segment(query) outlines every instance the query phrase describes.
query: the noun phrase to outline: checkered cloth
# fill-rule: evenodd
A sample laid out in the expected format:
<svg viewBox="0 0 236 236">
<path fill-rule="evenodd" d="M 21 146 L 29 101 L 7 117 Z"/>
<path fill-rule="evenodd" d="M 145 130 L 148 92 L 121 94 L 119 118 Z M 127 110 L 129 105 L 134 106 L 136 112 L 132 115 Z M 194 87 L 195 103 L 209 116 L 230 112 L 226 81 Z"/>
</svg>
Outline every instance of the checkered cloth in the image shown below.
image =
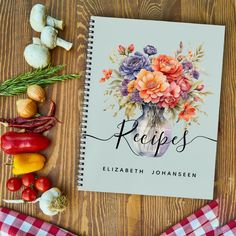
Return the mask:
<svg viewBox="0 0 236 236">
<path fill-rule="evenodd" d="M 236 234 L 236 220 L 234 220 L 232 221 L 226 225 L 217 230 L 218 236 L 235 236 Z"/>
<path fill-rule="evenodd" d="M 222 227 L 219 228 L 219 201 L 217 200 L 213 200 L 205 206 L 191 215 L 186 218 L 167 230 L 163 233 L 162 232 L 161 236 L 236 236 L 236 220 L 232 221 L 226 225 Z"/>
<path fill-rule="evenodd" d="M 30 216 L 25 215 L 9 209 L 0 207 L 0 236 L 74 236 L 74 234 L 69 233 L 69 232 L 56 226 L 35 218 Z"/>
</svg>

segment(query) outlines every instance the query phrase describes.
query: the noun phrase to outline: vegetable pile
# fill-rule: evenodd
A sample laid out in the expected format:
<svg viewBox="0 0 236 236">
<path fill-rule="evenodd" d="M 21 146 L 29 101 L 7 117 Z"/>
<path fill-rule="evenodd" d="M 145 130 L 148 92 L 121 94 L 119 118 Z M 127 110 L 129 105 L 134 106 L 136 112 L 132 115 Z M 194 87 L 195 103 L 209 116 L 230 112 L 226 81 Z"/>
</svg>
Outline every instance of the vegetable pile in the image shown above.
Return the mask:
<svg viewBox="0 0 236 236">
<path fill-rule="evenodd" d="M 7 163 L 7 165 L 13 165 L 12 171 L 13 175 L 22 175 L 22 177 L 13 177 L 8 180 L 6 184 L 9 191 L 16 192 L 23 186 L 26 188 L 21 192 L 22 200 L 4 200 L 5 202 L 12 203 L 32 202 L 36 200 L 39 192 L 49 191 L 52 185 L 49 179 L 45 177 L 41 177 L 37 178 L 34 172 L 42 170 L 46 162 L 46 157 L 38 152 L 42 151 L 48 148 L 51 142 L 47 137 L 43 135 L 44 132 L 52 128 L 58 120 L 55 116 L 56 108 L 55 102 L 51 101 L 47 115 L 44 116 L 37 113 L 38 110 L 36 101 L 40 102 L 44 102 L 46 97 L 45 91 L 39 86 L 32 85 L 27 88 L 27 93 L 30 98 L 25 99 L 21 99 L 16 102 L 17 107 L 18 117 L 12 118 L 0 118 L 0 123 L 7 127 L 15 129 L 21 129 L 21 132 L 11 131 L 4 133 L 1 137 L 1 150 L 7 154 L 13 155 L 12 159 L 12 163 Z M 50 192 L 38 199 L 40 203 L 40 207 L 45 214 L 54 215 L 60 212 L 66 208 L 68 202 L 66 197 L 60 195 L 62 194 L 53 188 Z M 55 205 L 53 209 L 51 205 L 43 204 L 46 195 L 47 197 L 50 193 L 56 195 L 57 202 L 54 198 L 51 199 L 54 205 L 56 204 L 58 208 Z"/>
<path fill-rule="evenodd" d="M 23 187 L 20 200 L 2 200 L 7 203 L 22 203 L 29 202 L 34 203 L 39 202 L 39 206 L 43 213 L 50 216 L 55 215 L 65 210 L 68 204 L 67 197 L 63 195 L 59 189 L 54 187 L 49 179 L 44 176 L 38 177 L 35 172 L 44 168 L 47 158 L 39 152 L 46 150 L 51 145 L 51 140 L 45 136 L 45 131 L 48 131 L 54 127 L 56 123 L 61 123 L 56 117 L 56 106 L 55 102 L 51 100 L 47 114 L 44 115 L 40 113 L 38 104 L 46 101 L 46 93 L 43 87 L 62 81 L 69 79 L 75 79 L 81 77 L 77 74 L 71 74 L 63 75 L 57 73 L 64 68 L 64 65 L 53 66 L 49 66 L 51 57 L 49 49 L 53 49 L 57 46 L 63 47 L 67 50 L 71 50 L 72 44 L 56 36 L 58 32 L 54 27 L 62 30 L 64 26 L 64 22 L 47 15 L 45 6 L 41 4 L 36 4 L 32 9 L 30 15 L 30 24 L 34 30 L 42 33 L 40 38 L 33 38 L 33 44 L 27 45 L 24 51 L 24 56 L 28 64 L 36 69 L 32 71 L 21 74 L 5 81 L 0 84 L 0 96 L 12 96 L 27 93 L 28 98 L 18 99 L 16 103 L 17 117 L 5 118 L 0 118 L 0 125 L 14 129 L 1 135 L 1 150 L 5 153 L 12 156 L 11 163 L 6 163 L 6 165 L 12 166 L 12 174 L 16 176 L 9 178 L 6 184 L 7 189 L 12 192 L 20 191 Z M 43 195 L 39 196 L 40 192 Z"/>
</svg>

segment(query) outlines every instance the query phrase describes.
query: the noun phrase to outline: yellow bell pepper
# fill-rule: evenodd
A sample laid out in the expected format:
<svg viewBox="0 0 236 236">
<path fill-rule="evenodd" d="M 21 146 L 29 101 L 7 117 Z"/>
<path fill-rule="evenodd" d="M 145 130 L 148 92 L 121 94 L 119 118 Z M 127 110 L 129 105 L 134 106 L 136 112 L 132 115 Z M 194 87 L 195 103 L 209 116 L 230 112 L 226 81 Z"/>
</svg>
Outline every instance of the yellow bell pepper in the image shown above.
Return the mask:
<svg viewBox="0 0 236 236">
<path fill-rule="evenodd" d="M 13 174 L 15 175 L 19 175 L 34 172 L 42 169 L 44 166 L 46 159 L 43 155 L 36 153 L 25 153 L 21 154 L 18 154 L 13 156 Z"/>
</svg>

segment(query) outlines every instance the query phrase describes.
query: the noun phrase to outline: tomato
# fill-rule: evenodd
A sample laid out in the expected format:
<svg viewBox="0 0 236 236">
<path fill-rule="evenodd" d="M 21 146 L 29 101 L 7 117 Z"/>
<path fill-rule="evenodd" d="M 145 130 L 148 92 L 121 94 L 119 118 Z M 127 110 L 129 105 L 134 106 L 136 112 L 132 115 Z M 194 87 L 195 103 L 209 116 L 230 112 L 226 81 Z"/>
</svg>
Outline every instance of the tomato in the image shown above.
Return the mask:
<svg viewBox="0 0 236 236">
<path fill-rule="evenodd" d="M 22 193 L 22 199 L 26 201 L 32 201 L 36 200 L 37 196 L 37 193 L 35 189 L 28 187 L 24 189 Z"/>
<path fill-rule="evenodd" d="M 52 185 L 50 180 L 48 178 L 44 177 L 39 177 L 36 181 L 35 186 L 38 191 L 44 192 L 50 189 Z"/>
<path fill-rule="evenodd" d="M 21 179 L 16 177 L 13 177 L 11 178 L 7 181 L 6 186 L 7 186 L 8 190 L 13 192 L 17 191 L 21 188 L 22 184 L 22 183 Z"/>
<path fill-rule="evenodd" d="M 34 186 L 35 182 L 35 174 L 33 173 L 27 173 L 29 174 L 24 174 L 22 177 L 22 182 L 25 187 L 30 187 Z"/>
</svg>

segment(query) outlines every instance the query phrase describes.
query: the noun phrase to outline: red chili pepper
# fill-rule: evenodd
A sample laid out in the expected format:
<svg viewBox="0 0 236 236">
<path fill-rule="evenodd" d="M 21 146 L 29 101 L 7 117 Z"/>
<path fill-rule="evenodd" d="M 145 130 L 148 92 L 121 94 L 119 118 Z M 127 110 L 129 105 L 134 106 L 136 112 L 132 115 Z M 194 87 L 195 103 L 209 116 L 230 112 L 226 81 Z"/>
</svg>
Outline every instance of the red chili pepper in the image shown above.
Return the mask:
<svg viewBox="0 0 236 236">
<path fill-rule="evenodd" d="M 39 127 L 33 128 L 35 129 L 29 130 L 35 133 L 42 133 L 46 131 L 51 129 L 55 124 L 55 120 L 50 120 L 52 121 L 49 121 L 43 125 Z"/>
<path fill-rule="evenodd" d="M 49 110 L 47 116 L 53 116 L 54 118 L 56 110 L 56 106 L 55 102 L 51 100 Z"/>
<path fill-rule="evenodd" d="M 46 137 L 40 134 L 32 133 L 23 133 L 11 132 L 7 132 L 1 136 L 1 147 L 4 152 L 8 154 L 15 154 L 31 152 L 37 152 L 45 149 L 49 146 L 50 142 L 50 140 Z"/>
</svg>

